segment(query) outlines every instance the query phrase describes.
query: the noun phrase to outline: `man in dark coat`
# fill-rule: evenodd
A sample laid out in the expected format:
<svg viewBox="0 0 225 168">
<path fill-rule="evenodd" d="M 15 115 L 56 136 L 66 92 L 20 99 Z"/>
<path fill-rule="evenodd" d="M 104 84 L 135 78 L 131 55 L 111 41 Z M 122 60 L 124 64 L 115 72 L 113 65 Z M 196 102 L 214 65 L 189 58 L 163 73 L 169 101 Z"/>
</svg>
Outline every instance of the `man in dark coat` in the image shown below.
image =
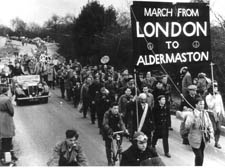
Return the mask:
<svg viewBox="0 0 225 168">
<path fill-rule="evenodd" d="M 147 99 L 147 97 L 145 93 L 141 93 L 138 98 L 137 108 L 138 112 L 138 114 L 137 115 L 136 106 L 136 102 L 133 102 L 133 108 L 132 106 L 133 114 L 133 119 L 132 121 L 133 129 L 132 136 L 136 130 L 137 131 L 140 126 L 141 120 L 145 109 L 148 104 L 146 103 Z M 147 108 L 147 113 L 145 118 L 143 124 L 142 128 L 138 131 L 140 131 L 144 132 L 148 137 L 148 144 L 150 147 L 151 143 L 152 132 L 154 129 L 154 120 L 152 112 L 150 107 Z M 137 127 L 137 117 L 138 119 L 138 123 L 139 123 Z"/>
<path fill-rule="evenodd" d="M 127 150 L 122 153 L 122 158 L 120 164 L 120 166 L 157 166 L 164 165 L 164 164 L 158 156 L 158 155 L 154 149 L 147 147 L 147 136 L 142 132 L 136 132 L 133 137 L 132 144 Z"/>
<path fill-rule="evenodd" d="M 154 97 L 154 100 L 157 100 L 157 97 L 161 95 L 165 95 L 165 92 L 162 81 L 160 80 L 159 80 L 155 82 L 155 88 L 153 92 L 152 93 Z M 157 104 L 157 101 L 154 102 Z"/>
<path fill-rule="evenodd" d="M 108 162 L 108 166 L 114 166 L 112 153 L 111 148 L 113 141 L 113 132 L 122 131 L 124 131 L 124 133 L 127 133 L 127 131 L 123 122 L 121 115 L 119 114 L 118 105 L 117 103 L 113 103 L 110 105 L 110 109 L 106 112 L 105 111 L 103 122 L 103 138 L 105 142 L 106 154 Z"/>
<path fill-rule="evenodd" d="M 92 124 L 95 124 L 96 116 L 96 95 L 99 94 L 100 90 L 102 86 L 101 81 L 100 83 L 100 78 L 97 76 L 96 76 L 93 82 L 89 87 L 90 103 L 91 120 Z"/>
<path fill-rule="evenodd" d="M 112 102 L 110 98 L 108 90 L 104 87 L 103 86 L 100 90 L 100 93 L 97 94 L 96 101 L 96 107 L 98 122 L 99 132 L 101 135 L 102 131 L 102 124 L 104 115 L 107 110 L 109 110 L 110 106 L 110 105 Z"/>
<path fill-rule="evenodd" d="M 155 122 L 155 129 L 152 140 L 152 145 L 155 149 L 155 145 L 157 144 L 157 140 L 160 138 L 164 139 L 163 140 L 163 145 L 165 156 L 169 157 L 170 159 L 171 155 L 169 153 L 169 146 L 168 141 L 169 131 L 168 127 L 169 129 L 171 121 L 170 118 L 170 113 L 168 107 L 167 105 L 166 107 L 166 100 L 165 95 L 161 95 L 157 97 L 158 102 L 154 108 L 153 111 Z"/>
<path fill-rule="evenodd" d="M 85 81 L 81 88 L 81 96 L 80 100 L 82 101 L 83 105 L 83 117 L 86 118 L 87 113 L 89 105 L 90 105 L 90 99 L 89 90 L 89 86 L 90 86 L 92 82 L 92 78 L 91 77 L 87 77 L 87 79 L 85 79 Z"/>
</svg>

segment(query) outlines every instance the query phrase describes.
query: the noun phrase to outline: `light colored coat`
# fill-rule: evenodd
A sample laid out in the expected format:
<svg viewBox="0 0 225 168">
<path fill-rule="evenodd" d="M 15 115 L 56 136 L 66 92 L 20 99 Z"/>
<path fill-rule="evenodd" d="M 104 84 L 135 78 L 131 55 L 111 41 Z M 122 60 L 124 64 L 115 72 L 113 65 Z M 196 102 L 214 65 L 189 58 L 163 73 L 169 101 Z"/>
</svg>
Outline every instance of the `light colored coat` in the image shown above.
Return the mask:
<svg viewBox="0 0 225 168">
<path fill-rule="evenodd" d="M 14 111 L 14 110 L 13 106 L 9 97 L 3 94 L 1 95 L 0 96 L 0 138 L 10 138 L 14 136 L 15 136 L 15 127 L 13 119 Z"/>
<path fill-rule="evenodd" d="M 212 94 L 208 94 L 206 97 L 206 103 L 208 107 L 208 109 L 212 112 L 214 116 L 216 121 L 221 120 L 222 120 L 221 116 L 223 116 L 225 119 L 225 114 L 223 102 L 222 97 L 218 92 L 216 95 L 215 93 L 214 97 Z"/>
<path fill-rule="evenodd" d="M 201 112 L 195 109 L 192 115 L 188 115 L 185 124 L 185 128 L 189 129 L 190 131 L 188 137 L 189 142 L 191 146 L 192 147 L 197 149 L 201 147 L 200 146 L 203 139 L 204 143 L 206 143 L 206 141 L 203 135 L 204 131 L 201 129 L 202 125 L 205 125 L 205 128 L 208 128 L 210 133 L 210 136 L 213 140 L 214 135 L 213 134 L 213 129 L 212 124 L 207 111 L 201 111 Z"/>
</svg>

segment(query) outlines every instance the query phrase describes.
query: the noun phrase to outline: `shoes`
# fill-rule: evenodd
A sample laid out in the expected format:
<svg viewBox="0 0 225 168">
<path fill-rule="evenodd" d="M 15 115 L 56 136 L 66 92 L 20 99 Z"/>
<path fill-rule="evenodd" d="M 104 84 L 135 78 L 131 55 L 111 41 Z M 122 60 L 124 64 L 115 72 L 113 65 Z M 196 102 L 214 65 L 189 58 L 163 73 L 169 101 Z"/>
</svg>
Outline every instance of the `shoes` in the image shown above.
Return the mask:
<svg viewBox="0 0 225 168">
<path fill-rule="evenodd" d="M 221 149 L 222 148 L 220 144 L 216 143 L 215 146 L 216 148 Z"/>
<path fill-rule="evenodd" d="M 169 153 L 165 153 L 165 156 L 169 158 L 171 158 L 171 155 Z"/>
</svg>

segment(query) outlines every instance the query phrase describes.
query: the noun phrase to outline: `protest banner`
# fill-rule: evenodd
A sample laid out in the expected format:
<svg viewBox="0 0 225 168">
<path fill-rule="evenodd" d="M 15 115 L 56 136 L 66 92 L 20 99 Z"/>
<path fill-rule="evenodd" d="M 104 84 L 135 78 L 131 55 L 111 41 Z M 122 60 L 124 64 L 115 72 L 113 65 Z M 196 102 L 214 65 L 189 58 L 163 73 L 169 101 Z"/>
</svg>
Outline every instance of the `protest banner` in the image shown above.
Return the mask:
<svg viewBox="0 0 225 168">
<path fill-rule="evenodd" d="M 209 6 L 204 3 L 178 3 L 176 4 L 164 2 L 146 2 L 134 1 L 131 7 L 132 34 L 133 38 L 133 63 L 137 69 L 144 69 L 149 66 L 166 65 L 171 64 L 173 65 L 178 64 L 181 66 L 188 65 L 194 63 L 199 63 L 210 62 L 212 59 L 210 47 L 210 33 L 209 10 Z"/>
</svg>

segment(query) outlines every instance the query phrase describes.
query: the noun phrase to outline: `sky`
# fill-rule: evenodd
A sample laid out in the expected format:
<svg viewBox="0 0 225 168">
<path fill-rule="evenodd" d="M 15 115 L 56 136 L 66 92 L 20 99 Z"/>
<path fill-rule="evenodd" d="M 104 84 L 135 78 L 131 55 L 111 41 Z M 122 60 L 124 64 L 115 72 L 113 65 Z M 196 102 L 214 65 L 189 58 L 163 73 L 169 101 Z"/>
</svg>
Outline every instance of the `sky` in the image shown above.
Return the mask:
<svg viewBox="0 0 225 168">
<path fill-rule="evenodd" d="M 54 14 L 61 16 L 64 16 L 69 13 L 73 14 L 77 17 L 81 10 L 83 6 L 87 4 L 87 2 L 92 0 L 0 0 L 0 25 L 2 24 L 7 26 L 11 26 L 10 21 L 15 18 L 18 17 L 23 20 L 27 23 L 34 22 L 42 26 L 44 22 L 48 20 Z M 132 4 L 132 0 L 97 0 L 106 7 L 110 5 L 114 6 L 114 8 L 120 11 L 129 11 L 129 4 Z M 225 5 L 225 0 L 210 0 L 210 6 L 216 14 L 219 14 L 225 18 L 225 10 L 223 9 Z M 191 0 L 145 0 L 143 1 L 175 2 L 188 2 Z M 138 0 L 141 1 L 143 0 Z"/>
</svg>

